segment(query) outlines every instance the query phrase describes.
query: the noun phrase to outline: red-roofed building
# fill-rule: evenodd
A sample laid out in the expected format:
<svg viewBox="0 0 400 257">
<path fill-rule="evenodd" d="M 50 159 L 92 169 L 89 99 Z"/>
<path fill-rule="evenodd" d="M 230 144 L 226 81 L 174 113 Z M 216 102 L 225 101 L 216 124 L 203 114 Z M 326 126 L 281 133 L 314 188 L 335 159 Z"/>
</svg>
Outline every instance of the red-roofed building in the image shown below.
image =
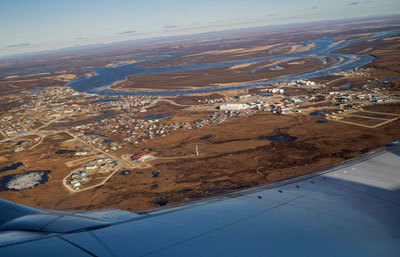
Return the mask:
<svg viewBox="0 0 400 257">
<path fill-rule="evenodd" d="M 133 162 L 134 161 L 140 162 L 148 159 L 152 159 L 154 157 L 149 154 L 145 153 L 139 153 L 141 154 L 134 155 L 133 154 L 131 158 Z"/>
</svg>

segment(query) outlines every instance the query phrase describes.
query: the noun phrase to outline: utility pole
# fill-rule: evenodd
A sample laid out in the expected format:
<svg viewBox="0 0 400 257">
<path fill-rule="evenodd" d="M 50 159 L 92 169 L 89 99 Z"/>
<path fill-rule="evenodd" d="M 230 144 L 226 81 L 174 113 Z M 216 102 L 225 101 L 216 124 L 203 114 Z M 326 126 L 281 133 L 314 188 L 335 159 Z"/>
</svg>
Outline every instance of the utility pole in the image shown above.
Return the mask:
<svg viewBox="0 0 400 257">
<path fill-rule="evenodd" d="M 197 157 L 199 154 L 197 142 L 196 144 L 196 153 Z"/>
</svg>

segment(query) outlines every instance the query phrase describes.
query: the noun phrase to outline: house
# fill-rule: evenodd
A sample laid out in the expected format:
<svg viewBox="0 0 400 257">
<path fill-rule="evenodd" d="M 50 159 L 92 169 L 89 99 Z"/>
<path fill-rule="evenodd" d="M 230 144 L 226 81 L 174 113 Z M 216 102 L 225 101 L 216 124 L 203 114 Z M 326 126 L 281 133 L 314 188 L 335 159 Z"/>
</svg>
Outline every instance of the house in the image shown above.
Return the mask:
<svg viewBox="0 0 400 257">
<path fill-rule="evenodd" d="M 81 185 L 80 181 L 75 179 L 74 178 L 71 182 L 72 187 L 75 189 L 79 189 Z"/>
<path fill-rule="evenodd" d="M 71 174 L 71 178 L 74 179 L 82 177 L 81 176 L 81 174 L 79 172 L 75 172 Z"/>
<path fill-rule="evenodd" d="M 78 171 L 80 172 L 75 172 L 71 174 L 71 178 L 72 180 L 83 181 L 87 179 L 87 175 L 88 175 L 87 171 Z"/>
<path fill-rule="evenodd" d="M 290 99 L 290 102 L 294 103 L 298 103 L 302 102 L 302 100 L 297 98 L 294 98 Z"/>
<path fill-rule="evenodd" d="M 89 163 L 87 164 L 85 164 L 85 169 L 88 170 L 92 170 L 96 168 L 96 165 Z"/>
</svg>

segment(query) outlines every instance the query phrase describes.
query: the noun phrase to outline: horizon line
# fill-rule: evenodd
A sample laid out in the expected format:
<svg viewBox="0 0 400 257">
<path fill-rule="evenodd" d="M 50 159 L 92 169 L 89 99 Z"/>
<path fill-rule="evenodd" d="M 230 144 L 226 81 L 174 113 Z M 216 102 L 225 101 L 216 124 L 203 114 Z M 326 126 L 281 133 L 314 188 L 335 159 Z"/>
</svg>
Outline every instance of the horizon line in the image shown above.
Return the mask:
<svg viewBox="0 0 400 257">
<path fill-rule="evenodd" d="M 91 49 L 101 47 L 106 47 L 111 46 L 115 44 L 126 44 L 138 42 L 142 41 L 159 40 L 178 37 L 191 37 L 195 36 L 215 33 L 219 33 L 238 30 L 248 30 L 264 28 L 273 27 L 296 25 L 302 25 L 319 23 L 326 22 L 333 22 L 349 20 L 355 20 L 372 19 L 381 17 L 400 16 L 400 13 L 396 12 L 395 13 L 385 14 L 372 15 L 353 17 L 345 17 L 336 19 L 332 19 L 296 22 L 291 22 L 278 24 L 274 24 L 255 26 L 220 29 L 218 30 L 213 30 L 202 32 L 183 34 L 170 35 L 162 36 L 152 36 L 145 38 L 133 39 L 110 42 L 100 43 L 94 43 L 83 45 L 78 45 L 67 47 L 56 48 L 52 49 L 44 50 L 33 51 L 15 54 L 5 55 L 0 55 L 0 60 L 12 59 L 21 57 L 55 53 L 65 51 L 71 51 L 83 49 Z"/>
</svg>

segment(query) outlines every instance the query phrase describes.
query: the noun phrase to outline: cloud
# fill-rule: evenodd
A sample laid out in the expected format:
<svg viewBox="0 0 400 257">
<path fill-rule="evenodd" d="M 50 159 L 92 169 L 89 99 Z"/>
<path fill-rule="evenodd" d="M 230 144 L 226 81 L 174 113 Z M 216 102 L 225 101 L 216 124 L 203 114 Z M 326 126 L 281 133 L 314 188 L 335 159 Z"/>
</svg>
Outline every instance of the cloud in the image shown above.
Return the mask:
<svg viewBox="0 0 400 257">
<path fill-rule="evenodd" d="M 352 2 L 347 5 L 351 6 L 358 5 L 358 2 Z"/>
<path fill-rule="evenodd" d="M 128 31 L 121 32 L 118 34 L 129 34 L 136 33 L 136 31 L 135 30 L 132 30 Z"/>
<path fill-rule="evenodd" d="M 29 43 L 22 43 L 20 44 L 9 45 L 6 47 L 10 48 L 17 47 L 24 47 L 32 45 Z"/>
<path fill-rule="evenodd" d="M 266 15 L 266 17 L 272 17 L 276 15 L 274 14 L 270 14 Z"/>
<path fill-rule="evenodd" d="M 78 37 L 77 40 L 82 40 L 86 38 L 83 37 Z"/>
<path fill-rule="evenodd" d="M 314 7 L 310 8 L 314 10 L 318 8 L 317 6 L 313 6 Z"/>
<path fill-rule="evenodd" d="M 172 25 L 168 25 L 163 27 L 165 28 L 163 29 L 171 29 L 178 28 L 178 26 Z"/>
</svg>

